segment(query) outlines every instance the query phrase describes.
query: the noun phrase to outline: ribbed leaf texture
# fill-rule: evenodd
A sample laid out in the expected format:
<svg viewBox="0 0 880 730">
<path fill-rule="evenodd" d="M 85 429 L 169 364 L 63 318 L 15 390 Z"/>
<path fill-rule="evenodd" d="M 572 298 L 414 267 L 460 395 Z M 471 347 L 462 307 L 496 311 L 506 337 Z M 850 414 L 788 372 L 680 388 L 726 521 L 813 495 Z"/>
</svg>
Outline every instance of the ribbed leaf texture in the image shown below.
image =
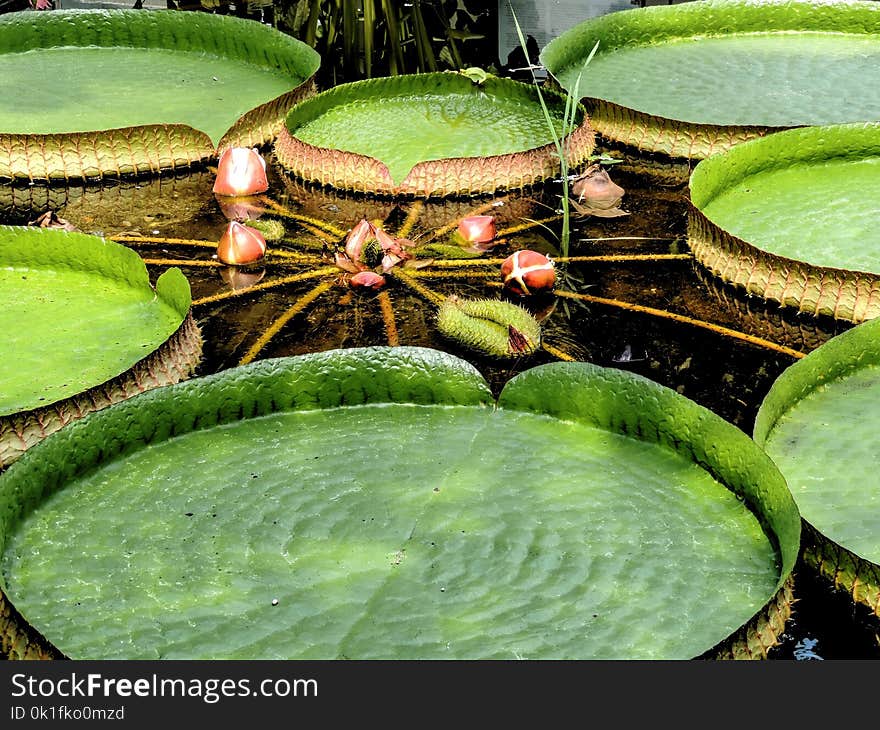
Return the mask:
<svg viewBox="0 0 880 730">
<path fill-rule="evenodd" d="M 691 208 L 687 239 L 696 259 L 714 274 L 748 292 L 813 315 L 823 315 L 858 323 L 880 315 L 880 241 L 874 222 L 875 191 L 880 193 L 880 177 L 875 172 L 880 156 L 880 124 L 852 124 L 790 130 L 749 142 L 699 163 L 690 178 Z"/>
<path fill-rule="evenodd" d="M 790 573 L 799 548 L 800 519 L 781 476 L 766 455 L 741 431 L 675 393 L 636 375 L 580 363 L 536 367 L 511 380 L 494 405 L 488 384 L 471 365 L 442 352 L 398 346 L 338 351 L 261 362 L 145 393 L 70 424 L 30 450 L 0 477 L 0 526 L 4 587 L 25 619 L 0 634 L 4 651 L 51 652 L 32 627 L 42 630 L 63 653 L 78 657 L 520 658 L 652 657 L 685 658 L 716 650 L 738 657 L 761 656 L 781 630 L 791 600 Z M 88 615 L 76 607 L 82 590 L 91 595 Z"/>
<path fill-rule="evenodd" d="M 341 189 L 381 195 L 420 197 L 473 196 L 533 186 L 560 174 L 560 163 L 534 87 L 511 80 L 489 77 L 480 85 L 457 73 L 433 73 L 370 80 L 340 85 L 294 107 L 275 143 L 276 156 L 284 167 L 301 180 Z M 594 150 L 594 133 L 585 112 L 580 109 L 573 132 L 565 139 L 567 162 L 573 168 L 587 160 Z M 561 96 L 549 90 L 543 92 L 561 133 L 564 102 Z"/>
<path fill-rule="evenodd" d="M 0 16 L 0 54 L 6 71 L 0 81 L 0 92 L 13 98 L 34 95 L 25 107 L 0 112 L 0 178 L 61 181 L 78 181 L 103 177 L 140 176 L 189 167 L 213 159 L 219 147 L 270 143 L 291 106 L 314 91 L 313 78 L 320 61 L 316 52 L 301 42 L 260 23 L 227 16 L 167 11 L 105 10 L 78 10 L 47 13 L 12 13 Z"/>
<path fill-rule="evenodd" d="M 585 99 L 595 129 L 609 141 L 669 156 L 702 159 L 747 139 L 791 127 L 877 120 L 880 115 L 880 11 L 875 2 L 841 2 L 710 0 L 705 2 L 649 7 L 608 14 L 581 23 L 550 42 L 540 55 L 542 63 L 563 87 Z M 586 62 L 598 41 L 597 53 Z M 840 104 L 843 97 L 853 102 Z"/>
<path fill-rule="evenodd" d="M 880 490 L 876 477 L 877 429 L 873 428 L 880 410 L 880 320 L 874 319 L 838 335 L 783 372 L 765 397 L 755 422 L 754 437 L 779 466 L 790 487 L 807 526 L 804 542 L 804 560 L 839 588 L 847 590 L 855 600 L 866 605 L 880 617 Z"/>
</svg>

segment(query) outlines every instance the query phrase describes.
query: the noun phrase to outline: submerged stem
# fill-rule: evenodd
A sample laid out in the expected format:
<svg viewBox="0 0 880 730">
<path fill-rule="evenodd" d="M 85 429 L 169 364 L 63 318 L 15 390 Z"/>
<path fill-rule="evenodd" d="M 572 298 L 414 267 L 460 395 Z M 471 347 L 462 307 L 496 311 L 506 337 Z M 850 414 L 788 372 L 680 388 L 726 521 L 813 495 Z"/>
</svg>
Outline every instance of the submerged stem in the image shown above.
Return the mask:
<svg viewBox="0 0 880 730">
<path fill-rule="evenodd" d="M 577 359 L 565 352 L 546 343 L 542 343 L 542 349 L 558 359 L 567 362 L 572 362 Z"/>
<path fill-rule="evenodd" d="M 409 208 L 407 213 L 406 218 L 395 236 L 399 238 L 407 238 L 424 210 L 424 202 L 420 200 L 415 200 Z"/>
<path fill-rule="evenodd" d="M 211 241 L 188 239 L 172 238 L 149 236 L 145 236 L 122 234 L 108 236 L 108 238 L 118 243 L 123 243 L 136 244 L 140 243 L 151 244 L 159 244 L 181 246 L 216 249 L 217 245 L 217 241 Z"/>
</svg>

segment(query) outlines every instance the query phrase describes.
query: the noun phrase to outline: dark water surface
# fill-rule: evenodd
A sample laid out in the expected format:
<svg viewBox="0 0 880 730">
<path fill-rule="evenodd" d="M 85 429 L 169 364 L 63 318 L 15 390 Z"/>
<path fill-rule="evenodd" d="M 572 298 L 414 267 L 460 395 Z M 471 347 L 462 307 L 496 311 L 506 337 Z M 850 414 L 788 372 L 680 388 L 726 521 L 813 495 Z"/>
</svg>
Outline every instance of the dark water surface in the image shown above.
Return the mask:
<svg viewBox="0 0 880 730">
<path fill-rule="evenodd" d="M 363 217 L 379 222 L 392 234 L 412 222 L 409 238 L 420 241 L 492 199 L 431 203 L 386 201 L 341 196 L 303 186 L 274 170 L 270 154 L 271 186 L 263 217 L 281 221 L 287 233 L 259 266 L 232 272 L 212 258 L 214 247 L 165 242 L 127 241 L 147 260 L 152 280 L 170 265 L 179 265 L 192 284 L 195 314 L 206 342 L 199 374 L 213 373 L 249 360 L 349 347 L 395 343 L 439 348 L 467 359 L 481 370 L 496 392 L 517 372 L 557 358 L 546 351 L 518 362 L 500 364 L 459 348 L 437 332 L 434 322 L 436 307 L 421 293 L 392 277 L 383 294 L 352 292 L 325 254 L 340 236 L 320 232 L 329 224 L 343 233 Z M 723 286 L 688 257 L 670 260 L 597 261 L 561 264 L 558 290 L 603 299 L 602 303 L 568 296 L 548 297 L 534 306 L 544 317 L 545 343 L 568 357 L 640 373 L 706 406 L 749 434 L 760 402 L 777 376 L 795 360 L 791 355 L 653 312 L 635 311 L 624 305 L 636 305 L 711 323 L 806 353 L 848 327 L 844 324 L 793 314 Z M 213 172 L 206 169 L 184 176 L 83 188 L 0 187 L 0 223 L 25 224 L 50 208 L 83 230 L 115 237 L 122 235 L 217 242 L 228 220 L 211 191 Z M 683 179 L 629 160 L 609 168 L 614 180 L 627 190 L 622 207 L 631 214 L 614 220 L 591 217 L 574 221 L 571 256 L 686 254 L 687 186 Z M 799 565 L 796 571 L 796 604 L 783 643 L 771 653 L 776 659 L 880 658 L 876 624 L 859 608 Z M 417 282 L 439 293 L 497 297 L 498 266 L 442 266 L 435 262 Z M 488 210 L 498 216 L 500 230 L 552 217 L 558 204 L 559 185 L 502 198 L 503 203 Z M 487 257 L 504 257 L 513 249 L 533 248 L 558 257 L 558 220 L 510 233 Z M 297 258 L 278 256 L 278 251 L 299 253 Z"/>
</svg>

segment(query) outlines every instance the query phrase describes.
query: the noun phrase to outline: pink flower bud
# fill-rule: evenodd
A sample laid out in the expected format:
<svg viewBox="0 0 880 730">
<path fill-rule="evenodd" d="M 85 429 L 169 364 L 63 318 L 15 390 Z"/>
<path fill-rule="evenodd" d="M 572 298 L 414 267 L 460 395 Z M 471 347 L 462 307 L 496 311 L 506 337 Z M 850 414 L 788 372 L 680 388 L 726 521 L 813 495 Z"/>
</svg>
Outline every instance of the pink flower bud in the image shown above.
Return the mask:
<svg viewBox="0 0 880 730">
<path fill-rule="evenodd" d="M 218 259 L 223 263 L 229 265 L 242 265 L 255 262 L 264 257 L 267 248 L 265 240 L 261 232 L 253 228 L 244 225 L 236 221 L 231 221 L 220 240 L 217 250 Z"/>
<path fill-rule="evenodd" d="M 501 270 L 504 287 L 513 293 L 523 296 L 552 290 L 555 283 L 555 269 L 553 263 L 546 256 L 531 250 L 520 250 L 510 256 L 502 263 Z"/>
<path fill-rule="evenodd" d="M 404 260 L 404 257 L 399 256 L 391 252 L 384 254 L 381 262 L 382 270 L 386 273 L 399 263 Z"/>
<path fill-rule="evenodd" d="M 395 240 L 381 228 L 374 227 L 373 230 L 375 236 L 381 247 L 384 252 L 390 252 L 398 254 L 402 254 L 402 250 Z"/>
<path fill-rule="evenodd" d="M 472 243 L 486 243 L 493 240 L 496 235 L 495 221 L 493 216 L 485 215 L 467 216 L 461 220 L 458 226 L 458 234 L 466 241 Z"/>
<path fill-rule="evenodd" d="M 345 253 L 352 262 L 359 262 L 362 254 L 365 243 L 373 236 L 373 226 L 365 219 L 364 218 L 349 231 L 345 241 Z"/>
<path fill-rule="evenodd" d="M 361 271 L 350 278 L 349 283 L 352 288 L 357 289 L 369 289 L 376 290 L 382 288 L 386 283 L 386 279 L 382 276 L 372 271 Z"/>
<path fill-rule="evenodd" d="M 618 207 L 625 192 L 623 188 L 613 182 L 606 170 L 594 163 L 571 183 L 571 192 L 577 196 L 578 203 L 583 203 L 588 209 L 595 211 L 612 210 Z"/>
<path fill-rule="evenodd" d="M 268 184 L 265 161 L 255 148 L 228 148 L 221 154 L 218 164 L 217 176 L 213 188 L 215 194 L 230 196 L 245 196 L 265 192 L 268 188 Z"/>
<path fill-rule="evenodd" d="M 344 271 L 351 273 L 357 273 L 366 269 L 366 267 L 362 264 L 351 261 L 345 253 L 340 252 L 336 252 L 334 256 L 334 262 L 336 266 Z"/>
</svg>

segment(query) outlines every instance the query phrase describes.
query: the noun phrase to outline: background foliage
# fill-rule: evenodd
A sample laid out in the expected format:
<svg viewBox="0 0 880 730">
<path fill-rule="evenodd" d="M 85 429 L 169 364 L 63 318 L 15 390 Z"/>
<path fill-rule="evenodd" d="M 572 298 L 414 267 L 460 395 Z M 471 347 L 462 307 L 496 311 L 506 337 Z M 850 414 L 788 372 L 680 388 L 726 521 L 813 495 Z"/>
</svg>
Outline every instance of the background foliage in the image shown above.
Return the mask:
<svg viewBox="0 0 880 730">
<path fill-rule="evenodd" d="M 275 25 L 312 46 L 322 55 L 324 80 L 330 84 L 370 77 L 463 68 L 494 57 L 492 38 L 494 34 L 494 12 L 487 9 L 487 3 L 473 0 L 413 0 L 407 3 L 396 0 L 275 0 Z"/>
<path fill-rule="evenodd" d="M 269 24 L 307 43 L 318 51 L 323 60 L 319 80 L 324 88 L 344 82 L 372 77 L 463 68 L 470 66 L 497 67 L 496 4 L 477 0 L 247 0 L 238 2 L 225 0 L 164 0 L 168 9 L 234 15 L 253 19 Z M 109 6 L 99 0 L 0 0 L 0 13 L 30 9 L 44 10 Z M 144 4 L 145 0 L 131 0 L 131 8 L 148 10 L 155 8 L 155 4 Z"/>
</svg>

